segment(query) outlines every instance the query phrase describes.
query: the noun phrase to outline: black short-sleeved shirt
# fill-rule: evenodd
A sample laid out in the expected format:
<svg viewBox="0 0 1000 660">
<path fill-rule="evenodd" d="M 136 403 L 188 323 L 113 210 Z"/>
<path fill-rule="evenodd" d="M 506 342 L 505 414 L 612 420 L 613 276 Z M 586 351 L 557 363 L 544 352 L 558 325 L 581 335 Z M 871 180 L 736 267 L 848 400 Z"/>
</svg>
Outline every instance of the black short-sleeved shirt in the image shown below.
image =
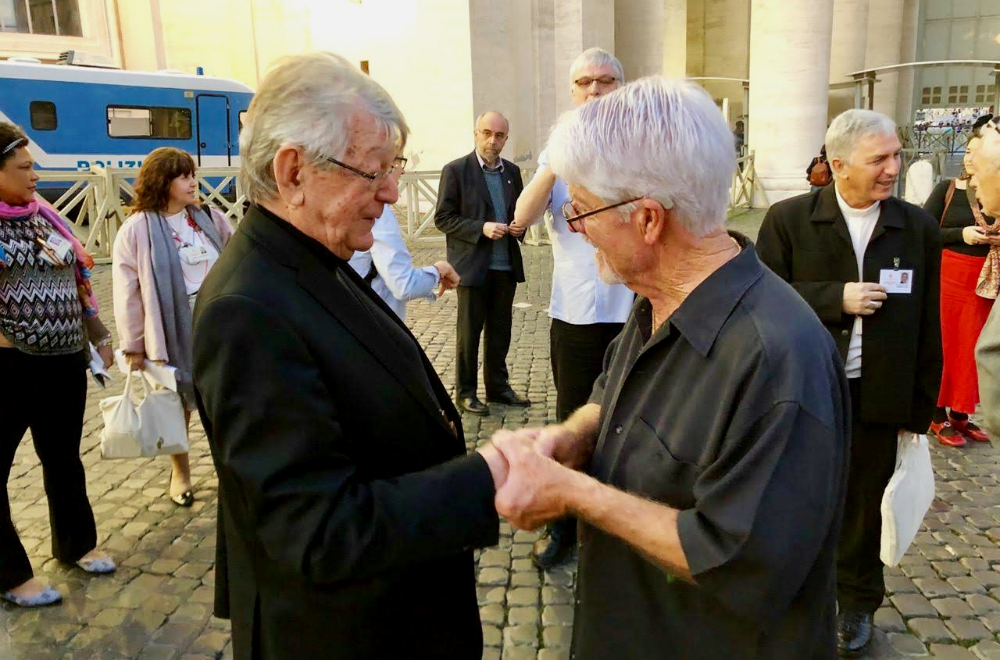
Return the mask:
<svg viewBox="0 0 1000 660">
<path fill-rule="evenodd" d="M 965 243 L 962 234 L 965 227 L 977 225 L 975 220 L 966 190 L 956 189 L 950 203 L 945 211 L 946 196 L 951 180 L 944 180 L 937 184 L 924 204 L 924 209 L 938 221 L 941 227 L 941 235 L 943 247 L 949 250 L 970 256 L 985 257 L 989 251 L 989 245 L 969 245 Z"/>
<path fill-rule="evenodd" d="M 682 545 L 697 586 L 676 579 L 623 541 L 587 524 L 581 525 L 579 578 L 573 645 L 573 658 L 588 660 L 661 658 L 803 660 L 835 657 L 835 554 L 844 498 L 850 421 L 847 382 L 835 343 L 812 310 L 793 289 L 761 264 L 750 242 L 734 234 L 744 250 L 699 285 L 650 339 L 651 309 L 648 299 L 639 298 L 622 333 L 610 347 L 590 401 L 601 405 L 601 428 L 590 472 L 603 483 L 681 510 L 678 525 Z"/>
</svg>

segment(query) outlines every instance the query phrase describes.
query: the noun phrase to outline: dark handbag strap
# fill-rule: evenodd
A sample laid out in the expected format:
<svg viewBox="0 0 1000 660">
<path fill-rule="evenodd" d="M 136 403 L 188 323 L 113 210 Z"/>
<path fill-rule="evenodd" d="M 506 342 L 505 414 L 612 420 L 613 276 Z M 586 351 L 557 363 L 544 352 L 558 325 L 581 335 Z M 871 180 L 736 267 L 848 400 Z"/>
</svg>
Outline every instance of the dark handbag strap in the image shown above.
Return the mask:
<svg viewBox="0 0 1000 660">
<path fill-rule="evenodd" d="M 373 260 L 371 266 L 368 272 L 364 277 L 363 280 L 370 286 L 375 278 L 378 276 L 378 272 Z"/>
<path fill-rule="evenodd" d="M 954 195 L 956 188 L 957 179 L 952 179 L 949 185 L 946 195 L 944 208 L 940 217 L 939 226 L 943 226 L 943 221 Z"/>
</svg>

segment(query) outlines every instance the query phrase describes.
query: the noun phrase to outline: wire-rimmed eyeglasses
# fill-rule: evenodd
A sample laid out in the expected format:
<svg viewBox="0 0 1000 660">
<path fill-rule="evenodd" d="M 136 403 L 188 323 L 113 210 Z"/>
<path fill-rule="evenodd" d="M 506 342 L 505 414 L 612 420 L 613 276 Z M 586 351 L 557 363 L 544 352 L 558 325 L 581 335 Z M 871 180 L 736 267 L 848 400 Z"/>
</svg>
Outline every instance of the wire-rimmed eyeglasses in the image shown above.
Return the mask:
<svg viewBox="0 0 1000 660">
<path fill-rule="evenodd" d="M 385 179 L 391 176 L 402 174 L 405 170 L 407 159 L 402 157 L 396 157 L 390 167 L 385 170 L 375 173 L 368 173 L 329 156 L 324 156 L 324 159 L 349 171 L 367 180 L 371 183 L 372 188 L 378 188 Z"/>
<path fill-rule="evenodd" d="M 571 199 L 564 203 L 561 209 L 563 215 L 566 219 L 571 232 L 578 233 L 582 230 L 574 223 L 576 223 L 586 218 L 608 210 L 623 206 L 643 199 L 643 197 L 628 199 L 614 204 L 608 205 L 583 213 L 578 214 Z"/>
</svg>

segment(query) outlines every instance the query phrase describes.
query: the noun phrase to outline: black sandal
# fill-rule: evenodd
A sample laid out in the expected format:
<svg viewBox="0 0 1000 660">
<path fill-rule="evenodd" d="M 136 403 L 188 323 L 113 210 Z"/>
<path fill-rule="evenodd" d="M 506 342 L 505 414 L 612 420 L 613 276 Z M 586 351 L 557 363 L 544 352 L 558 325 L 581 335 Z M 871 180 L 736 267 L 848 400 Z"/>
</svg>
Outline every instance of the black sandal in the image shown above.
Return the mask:
<svg viewBox="0 0 1000 660">
<path fill-rule="evenodd" d="M 192 506 L 194 501 L 193 491 L 189 490 L 181 494 L 174 496 L 170 496 L 170 499 L 178 506 L 187 508 Z"/>
<path fill-rule="evenodd" d="M 184 492 L 178 495 L 169 495 L 169 489 L 173 481 L 173 470 L 172 468 L 168 488 L 168 495 L 172 502 L 173 502 L 178 506 L 187 508 L 192 506 L 194 499 L 193 492 L 190 488 Z"/>
</svg>

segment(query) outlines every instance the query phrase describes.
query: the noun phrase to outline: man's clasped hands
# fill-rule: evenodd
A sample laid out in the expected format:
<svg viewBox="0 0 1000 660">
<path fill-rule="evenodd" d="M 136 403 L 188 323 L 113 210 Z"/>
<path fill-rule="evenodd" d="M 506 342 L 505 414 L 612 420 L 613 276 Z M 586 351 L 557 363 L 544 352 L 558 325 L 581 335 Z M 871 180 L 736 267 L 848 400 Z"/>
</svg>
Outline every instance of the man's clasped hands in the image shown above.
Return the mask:
<svg viewBox="0 0 1000 660">
<path fill-rule="evenodd" d="M 517 528 L 531 530 L 574 512 L 574 494 L 591 479 L 579 471 L 588 464 L 593 450 L 593 444 L 563 423 L 540 428 L 526 428 L 515 431 L 501 430 L 496 432 L 489 443 L 478 450 L 489 465 L 497 489 L 495 500 L 497 511 Z"/>
</svg>

